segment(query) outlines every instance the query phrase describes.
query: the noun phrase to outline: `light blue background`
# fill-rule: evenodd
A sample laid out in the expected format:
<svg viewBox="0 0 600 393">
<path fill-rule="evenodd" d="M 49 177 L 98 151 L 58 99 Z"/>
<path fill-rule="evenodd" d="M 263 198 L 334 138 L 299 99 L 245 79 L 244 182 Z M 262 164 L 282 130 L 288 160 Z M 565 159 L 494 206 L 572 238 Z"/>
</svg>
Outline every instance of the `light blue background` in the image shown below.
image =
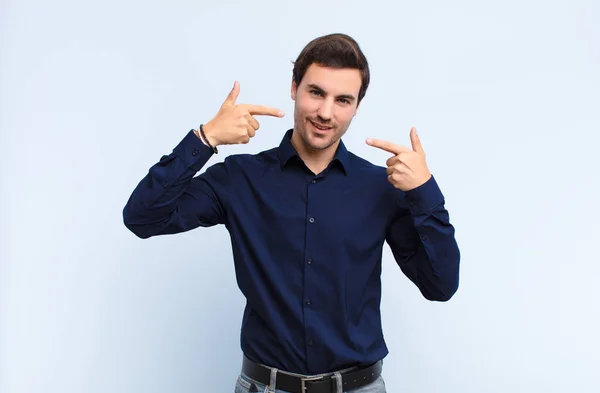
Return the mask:
<svg viewBox="0 0 600 393">
<path fill-rule="evenodd" d="M 121 211 L 134 186 L 163 154 L 168 154 L 190 129 L 212 117 L 237 78 L 241 83 L 240 102 L 278 106 L 288 113 L 284 119 L 261 118 L 261 131 L 248 145 L 223 148 L 208 164 L 234 153 L 257 152 L 275 146 L 292 123 L 293 103 L 289 97 L 292 63 L 304 45 L 317 35 L 344 31 L 357 39 L 371 63 L 372 85 L 344 141 L 350 150 L 382 166 L 389 155 L 363 143 L 369 135 L 409 146 L 409 127 L 417 126 L 432 170 L 444 193 L 462 252 L 461 287 L 450 303 L 428 303 L 401 273 L 386 246 L 384 257 L 383 326 L 390 352 L 383 370 L 389 392 L 600 392 L 596 374 L 600 366 L 599 255 L 600 38 L 598 1 L 354 1 L 163 1 L 2 1 L 0 11 L 0 259 L 0 389 L 2 393 L 232 392 L 240 366 L 239 329 L 244 301 L 235 284 L 229 237 L 223 226 L 141 241 L 123 227 Z"/>
</svg>

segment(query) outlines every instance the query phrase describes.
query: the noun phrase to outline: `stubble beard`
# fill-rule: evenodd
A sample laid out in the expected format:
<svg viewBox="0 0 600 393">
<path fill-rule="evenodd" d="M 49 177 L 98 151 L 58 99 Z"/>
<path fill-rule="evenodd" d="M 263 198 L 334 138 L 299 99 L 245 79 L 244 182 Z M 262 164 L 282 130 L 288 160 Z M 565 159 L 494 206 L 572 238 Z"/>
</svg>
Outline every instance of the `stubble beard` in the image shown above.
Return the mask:
<svg viewBox="0 0 600 393">
<path fill-rule="evenodd" d="M 310 137 L 314 133 L 308 129 L 311 127 L 309 118 L 305 118 L 304 121 L 300 122 L 301 126 L 301 129 L 299 133 L 304 146 L 307 151 L 321 151 L 325 150 L 329 148 L 338 142 L 345 133 L 349 125 L 342 129 L 339 128 L 339 124 L 334 126 L 329 132 L 333 135 L 329 135 L 324 138 L 318 137 Z M 313 142 L 313 139 L 317 139 L 320 143 L 317 144 Z"/>
</svg>

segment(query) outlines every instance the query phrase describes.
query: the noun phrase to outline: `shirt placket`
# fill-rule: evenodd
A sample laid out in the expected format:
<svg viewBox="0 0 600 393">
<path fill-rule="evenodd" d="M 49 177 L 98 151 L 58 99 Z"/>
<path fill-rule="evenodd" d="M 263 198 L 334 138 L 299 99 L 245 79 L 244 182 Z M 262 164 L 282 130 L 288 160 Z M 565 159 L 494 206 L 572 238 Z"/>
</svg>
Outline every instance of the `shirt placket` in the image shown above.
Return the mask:
<svg viewBox="0 0 600 393">
<path fill-rule="evenodd" d="M 304 266 L 303 299 L 303 308 L 305 337 L 306 359 L 308 370 L 312 369 L 311 365 L 319 358 L 318 353 L 319 343 L 315 340 L 314 322 L 317 316 L 318 299 L 314 298 L 315 291 L 314 285 L 318 280 L 317 276 L 318 268 L 318 264 L 323 262 L 317 259 L 315 252 L 316 237 L 318 233 L 319 218 L 317 214 L 318 198 L 317 194 L 319 183 L 324 180 L 321 178 L 313 177 L 308 180 L 306 198 L 306 236 Z"/>
</svg>

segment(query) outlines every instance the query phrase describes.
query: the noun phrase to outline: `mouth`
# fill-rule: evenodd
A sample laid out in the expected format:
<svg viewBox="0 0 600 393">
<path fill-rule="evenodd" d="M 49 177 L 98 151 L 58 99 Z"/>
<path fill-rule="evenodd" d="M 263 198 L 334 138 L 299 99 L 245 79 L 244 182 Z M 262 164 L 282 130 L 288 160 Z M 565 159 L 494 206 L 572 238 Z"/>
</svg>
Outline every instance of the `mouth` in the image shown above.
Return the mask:
<svg viewBox="0 0 600 393">
<path fill-rule="evenodd" d="M 309 121 L 313 126 L 316 130 L 323 132 L 331 130 L 334 127 L 329 126 L 325 126 L 314 122 L 310 120 Z"/>
</svg>

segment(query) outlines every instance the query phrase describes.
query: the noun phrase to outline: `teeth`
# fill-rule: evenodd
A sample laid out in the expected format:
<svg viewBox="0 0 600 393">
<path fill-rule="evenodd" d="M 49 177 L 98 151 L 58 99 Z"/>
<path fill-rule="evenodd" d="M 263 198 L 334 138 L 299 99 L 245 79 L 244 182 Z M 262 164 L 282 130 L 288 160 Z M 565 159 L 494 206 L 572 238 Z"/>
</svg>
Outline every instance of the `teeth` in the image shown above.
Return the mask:
<svg viewBox="0 0 600 393">
<path fill-rule="evenodd" d="M 327 130 L 331 128 L 329 127 L 323 127 L 319 126 L 314 123 L 312 123 L 316 128 L 322 130 Z"/>
</svg>

